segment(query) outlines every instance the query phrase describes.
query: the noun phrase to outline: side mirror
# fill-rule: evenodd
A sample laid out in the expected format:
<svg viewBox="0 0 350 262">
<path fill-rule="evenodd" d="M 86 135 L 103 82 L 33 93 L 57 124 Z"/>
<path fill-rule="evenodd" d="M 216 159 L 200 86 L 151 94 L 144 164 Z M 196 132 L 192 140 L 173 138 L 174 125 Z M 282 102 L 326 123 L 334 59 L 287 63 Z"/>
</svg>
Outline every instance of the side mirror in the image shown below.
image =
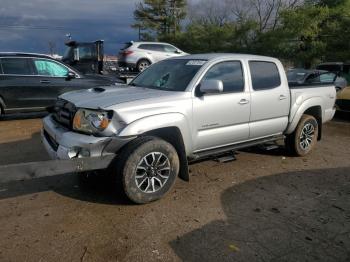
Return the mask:
<svg viewBox="0 0 350 262">
<path fill-rule="evenodd" d="M 76 74 L 70 71 L 69 71 L 66 77 L 67 80 L 70 80 L 76 78 Z"/>
<path fill-rule="evenodd" d="M 177 54 L 181 54 L 183 52 L 179 50 L 176 50 L 175 53 Z"/>
<path fill-rule="evenodd" d="M 200 85 L 200 91 L 203 93 L 211 93 L 209 94 L 218 93 L 222 93 L 224 88 L 223 83 L 221 80 L 203 80 Z"/>
</svg>

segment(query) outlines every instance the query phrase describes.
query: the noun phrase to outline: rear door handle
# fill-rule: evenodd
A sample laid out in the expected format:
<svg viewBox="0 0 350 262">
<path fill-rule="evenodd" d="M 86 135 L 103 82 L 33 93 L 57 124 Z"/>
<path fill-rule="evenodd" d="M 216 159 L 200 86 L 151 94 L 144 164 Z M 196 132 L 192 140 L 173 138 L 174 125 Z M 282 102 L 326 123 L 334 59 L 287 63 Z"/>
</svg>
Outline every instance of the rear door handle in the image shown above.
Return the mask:
<svg viewBox="0 0 350 262">
<path fill-rule="evenodd" d="M 40 83 L 45 84 L 49 84 L 51 82 L 48 80 L 41 80 Z"/>
<path fill-rule="evenodd" d="M 244 105 L 249 103 L 249 100 L 245 99 L 241 99 L 239 103 L 240 105 Z"/>
<path fill-rule="evenodd" d="M 283 95 L 280 95 L 279 99 L 282 100 L 288 99 L 287 98 L 287 96 Z"/>
</svg>

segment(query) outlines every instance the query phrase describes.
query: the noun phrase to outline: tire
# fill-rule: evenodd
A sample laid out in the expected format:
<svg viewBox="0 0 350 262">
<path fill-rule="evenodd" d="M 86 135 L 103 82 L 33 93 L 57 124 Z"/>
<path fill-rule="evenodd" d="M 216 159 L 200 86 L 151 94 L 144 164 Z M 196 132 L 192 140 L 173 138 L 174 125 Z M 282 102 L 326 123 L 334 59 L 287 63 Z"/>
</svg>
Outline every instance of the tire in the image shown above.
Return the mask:
<svg viewBox="0 0 350 262">
<path fill-rule="evenodd" d="M 140 73 L 141 72 L 148 68 L 151 64 L 148 60 L 144 59 L 141 59 L 137 64 L 137 69 Z"/>
<path fill-rule="evenodd" d="M 179 158 L 177 152 L 173 146 L 167 142 L 161 139 L 153 137 L 142 137 L 136 139 L 124 148 L 118 157 L 116 162 L 117 166 L 117 179 L 122 179 L 123 190 L 128 198 L 135 203 L 140 204 L 148 203 L 160 199 L 170 191 L 174 184 L 179 172 Z"/>
<path fill-rule="evenodd" d="M 297 156 L 305 156 L 311 152 L 314 148 L 317 142 L 318 132 L 318 122 L 313 116 L 309 115 L 303 115 L 300 120 L 295 130 L 291 135 L 287 136 L 285 143 L 286 147 L 290 154 Z"/>
</svg>

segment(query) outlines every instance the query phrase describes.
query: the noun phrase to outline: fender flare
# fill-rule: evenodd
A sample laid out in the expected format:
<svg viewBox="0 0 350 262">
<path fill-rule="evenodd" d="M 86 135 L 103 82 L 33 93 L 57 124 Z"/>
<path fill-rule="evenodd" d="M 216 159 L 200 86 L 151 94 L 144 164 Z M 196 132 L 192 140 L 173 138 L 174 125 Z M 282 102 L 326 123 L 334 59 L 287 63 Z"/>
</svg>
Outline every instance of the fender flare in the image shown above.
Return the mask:
<svg viewBox="0 0 350 262">
<path fill-rule="evenodd" d="M 190 127 L 188 121 L 184 115 L 180 113 L 166 113 L 162 114 L 159 114 L 146 117 L 136 120 L 125 127 L 117 136 L 123 137 L 140 136 L 145 133 L 159 129 L 164 128 L 173 127 L 177 127 L 180 131 L 183 141 L 185 148 L 186 155 L 189 155 L 193 148 L 193 145 Z"/>
<path fill-rule="evenodd" d="M 300 120 L 302 116 L 309 108 L 317 106 L 322 108 L 321 109 L 322 119 L 324 118 L 324 111 L 322 107 L 323 101 L 321 97 L 316 97 L 305 100 L 302 103 L 297 110 L 294 115 L 295 116 L 291 116 L 289 125 L 285 133 L 288 134 L 289 134 L 293 133 Z"/>
</svg>

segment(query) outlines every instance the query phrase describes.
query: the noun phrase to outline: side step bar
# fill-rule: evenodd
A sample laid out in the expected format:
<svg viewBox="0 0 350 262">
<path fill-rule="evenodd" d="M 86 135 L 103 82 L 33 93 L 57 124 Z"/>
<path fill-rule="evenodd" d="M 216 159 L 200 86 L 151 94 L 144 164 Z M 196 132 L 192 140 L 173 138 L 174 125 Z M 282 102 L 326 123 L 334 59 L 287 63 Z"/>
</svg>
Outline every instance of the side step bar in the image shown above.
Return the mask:
<svg viewBox="0 0 350 262">
<path fill-rule="evenodd" d="M 275 136 L 269 137 L 262 139 L 255 140 L 237 144 L 235 144 L 223 147 L 213 149 L 196 153 L 193 158 L 192 161 L 197 161 L 197 160 L 219 155 L 230 151 L 236 151 L 240 149 L 246 148 L 258 145 L 278 141 L 276 140 L 284 139 L 284 135 L 278 135 L 280 136 Z"/>
</svg>

